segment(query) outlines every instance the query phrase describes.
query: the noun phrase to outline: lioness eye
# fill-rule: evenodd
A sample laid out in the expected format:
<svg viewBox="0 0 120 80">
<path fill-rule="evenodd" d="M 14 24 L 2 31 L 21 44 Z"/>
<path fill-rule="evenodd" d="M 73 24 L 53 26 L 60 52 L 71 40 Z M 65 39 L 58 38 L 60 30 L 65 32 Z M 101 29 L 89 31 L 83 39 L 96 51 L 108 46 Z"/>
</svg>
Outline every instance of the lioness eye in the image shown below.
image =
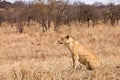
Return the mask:
<svg viewBox="0 0 120 80">
<path fill-rule="evenodd" d="M 69 36 L 66 36 L 67 39 L 69 39 Z"/>
</svg>

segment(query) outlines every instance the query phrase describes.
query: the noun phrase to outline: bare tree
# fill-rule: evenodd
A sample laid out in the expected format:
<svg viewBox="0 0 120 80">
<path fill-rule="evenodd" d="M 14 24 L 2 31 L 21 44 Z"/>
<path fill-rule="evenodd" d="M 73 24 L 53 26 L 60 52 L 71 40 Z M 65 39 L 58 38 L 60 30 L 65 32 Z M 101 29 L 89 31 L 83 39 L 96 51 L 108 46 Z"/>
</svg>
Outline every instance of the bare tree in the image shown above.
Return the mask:
<svg viewBox="0 0 120 80">
<path fill-rule="evenodd" d="M 113 5 L 115 4 L 109 4 L 108 6 L 110 10 L 110 17 L 111 25 L 114 26 L 117 21 L 117 25 L 120 18 L 120 7 L 118 6 Z"/>
<path fill-rule="evenodd" d="M 83 22 L 87 22 L 88 24 L 88 28 L 90 25 L 89 26 L 90 20 L 92 15 L 91 6 L 87 5 L 83 5 L 81 8 L 80 13 L 80 17 Z"/>
<path fill-rule="evenodd" d="M 91 6 L 91 12 L 92 14 L 91 19 L 93 23 L 92 26 L 94 27 L 98 20 L 100 20 L 102 15 L 101 16 L 100 10 L 97 10 L 99 9 L 95 6 Z"/>
<path fill-rule="evenodd" d="M 12 16 L 12 17 L 16 23 L 16 27 L 19 32 L 22 33 L 23 31 L 23 27 L 24 27 L 23 23 L 27 20 L 26 15 L 26 13 L 24 9 L 26 8 L 26 4 L 24 2 L 18 1 L 13 4 L 14 11 L 13 15 L 15 16 Z"/>
<path fill-rule="evenodd" d="M 58 31 L 60 23 L 61 16 L 64 11 L 66 8 L 66 2 L 63 0 L 59 0 L 57 1 L 53 1 L 52 3 L 54 7 L 53 16 L 54 14 L 54 26 L 55 24 L 54 30 L 57 31 Z"/>
<path fill-rule="evenodd" d="M 35 20 L 36 21 L 42 26 L 43 30 L 43 32 L 47 31 L 47 10 L 48 12 L 47 6 L 43 3 L 36 3 L 36 4 L 32 6 L 32 14 L 31 14 Z"/>
</svg>

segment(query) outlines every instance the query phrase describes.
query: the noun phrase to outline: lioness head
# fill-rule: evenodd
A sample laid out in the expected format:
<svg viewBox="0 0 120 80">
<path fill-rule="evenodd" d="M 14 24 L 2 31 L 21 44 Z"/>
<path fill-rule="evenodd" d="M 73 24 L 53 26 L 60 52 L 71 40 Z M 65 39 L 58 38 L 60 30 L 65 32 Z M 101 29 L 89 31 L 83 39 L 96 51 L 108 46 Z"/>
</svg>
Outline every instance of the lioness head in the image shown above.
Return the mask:
<svg viewBox="0 0 120 80">
<path fill-rule="evenodd" d="M 67 36 L 60 38 L 62 39 L 57 42 L 60 44 L 68 44 L 71 40 L 71 38 L 68 34 Z"/>
</svg>

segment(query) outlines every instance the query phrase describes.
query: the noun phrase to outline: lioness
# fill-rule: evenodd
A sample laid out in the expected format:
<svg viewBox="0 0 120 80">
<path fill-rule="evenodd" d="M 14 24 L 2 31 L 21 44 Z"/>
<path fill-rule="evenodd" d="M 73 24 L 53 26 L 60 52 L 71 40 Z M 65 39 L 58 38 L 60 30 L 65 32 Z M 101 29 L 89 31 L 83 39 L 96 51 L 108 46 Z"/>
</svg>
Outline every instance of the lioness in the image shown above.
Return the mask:
<svg viewBox="0 0 120 80">
<path fill-rule="evenodd" d="M 57 42 L 60 44 L 65 44 L 68 48 L 70 51 L 72 55 L 73 63 L 73 68 L 75 68 L 76 70 L 77 65 L 77 61 L 78 61 L 84 65 L 90 70 L 97 68 L 100 64 L 99 65 L 99 60 L 98 62 L 96 55 L 95 57 L 95 53 L 94 55 L 90 50 L 86 48 L 74 39 L 70 36 L 64 36 L 66 37 L 62 37 L 60 41 Z"/>
</svg>

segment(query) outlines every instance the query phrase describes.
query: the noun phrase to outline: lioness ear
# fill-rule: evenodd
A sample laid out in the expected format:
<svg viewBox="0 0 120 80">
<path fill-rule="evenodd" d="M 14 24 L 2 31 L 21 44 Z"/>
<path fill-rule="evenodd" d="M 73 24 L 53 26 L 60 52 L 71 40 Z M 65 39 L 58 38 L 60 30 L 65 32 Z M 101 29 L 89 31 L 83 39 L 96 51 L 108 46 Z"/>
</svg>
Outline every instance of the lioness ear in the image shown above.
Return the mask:
<svg viewBox="0 0 120 80">
<path fill-rule="evenodd" d="M 70 36 L 68 35 L 66 37 L 68 40 Z"/>
</svg>

